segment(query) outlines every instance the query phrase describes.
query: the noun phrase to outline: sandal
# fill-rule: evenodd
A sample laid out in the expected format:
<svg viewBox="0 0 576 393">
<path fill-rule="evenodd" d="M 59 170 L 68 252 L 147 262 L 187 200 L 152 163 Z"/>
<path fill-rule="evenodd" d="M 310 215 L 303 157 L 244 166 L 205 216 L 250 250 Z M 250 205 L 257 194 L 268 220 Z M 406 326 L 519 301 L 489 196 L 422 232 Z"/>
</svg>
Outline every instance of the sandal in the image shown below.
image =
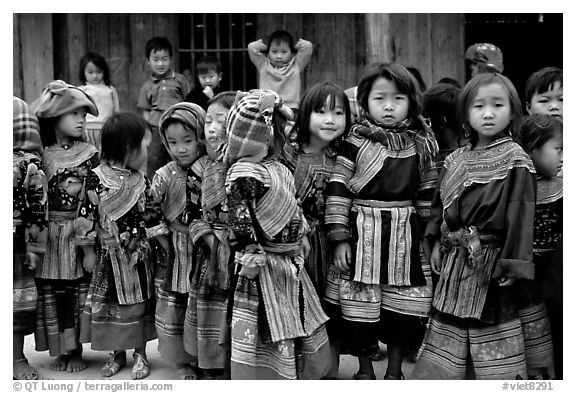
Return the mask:
<svg viewBox="0 0 576 393">
<path fill-rule="evenodd" d="M 28 360 L 24 357 L 13 362 L 13 380 L 38 380 L 38 374 L 35 368 L 28 364 Z M 23 363 L 19 367 L 19 372 L 15 373 L 15 368 L 17 363 Z"/>
<path fill-rule="evenodd" d="M 357 373 L 353 375 L 353 379 L 356 380 L 376 380 L 376 377 L 374 373 L 370 374 L 362 373 Z"/>
<path fill-rule="evenodd" d="M 132 379 L 141 379 L 145 378 L 149 375 L 150 371 L 150 367 L 148 362 L 146 358 L 142 355 L 136 352 L 134 352 L 133 356 L 134 360 L 134 364 L 132 368 Z"/>
<path fill-rule="evenodd" d="M 104 377 L 110 377 L 116 374 L 125 366 L 127 362 L 126 357 L 126 351 L 120 351 L 116 353 L 110 353 L 109 358 L 107 362 L 101 369 L 101 375 Z"/>
</svg>

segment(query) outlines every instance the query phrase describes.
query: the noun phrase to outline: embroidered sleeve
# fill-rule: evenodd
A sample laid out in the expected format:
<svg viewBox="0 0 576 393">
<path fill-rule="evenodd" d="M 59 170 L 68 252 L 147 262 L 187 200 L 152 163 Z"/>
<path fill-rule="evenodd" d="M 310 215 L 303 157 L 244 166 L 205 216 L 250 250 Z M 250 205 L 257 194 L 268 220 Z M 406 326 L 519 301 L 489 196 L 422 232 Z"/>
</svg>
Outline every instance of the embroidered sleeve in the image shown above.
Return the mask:
<svg viewBox="0 0 576 393">
<path fill-rule="evenodd" d="M 430 160 L 420 175 L 421 177 L 418 186 L 415 204 L 416 211 L 419 217 L 422 230 L 426 228 L 427 224 L 430 220 L 431 214 L 431 207 L 434 194 L 438 180 L 438 174 L 435 162 Z"/>
<path fill-rule="evenodd" d="M 143 219 L 146 230 L 146 236 L 149 238 L 169 233 L 168 229 L 163 219 L 163 214 L 160 201 L 156 199 L 152 191 L 152 187 L 150 181 L 146 178 L 146 185 L 144 203 L 144 209 Z"/>
<path fill-rule="evenodd" d="M 34 159 L 20 167 L 23 171 L 21 178 L 26 193 L 23 215 L 22 215 L 25 227 L 25 235 L 27 252 L 44 253 L 46 248 L 47 234 L 47 222 L 46 218 L 47 200 L 46 194 L 47 192 L 47 182 L 45 174 L 41 169 L 40 159 Z"/>
<path fill-rule="evenodd" d="M 336 160 L 336 165 L 326 188 L 326 206 L 325 221 L 328 231 L 328 240 L 334 242 L 349 241 L 352 237 L 349 223 L 350 211 L 352 203 L 352 194 L 347 186 L 354 173 L 356 166 L 355 161 L 356 155 L 350 142 L 344 141 L 340 152 Z"/>
<path fill-rule="evenodd" d="M 265 192 L 265 186 L 254 178 L 240 178 L 231 183 L 228 193 L 228 204 L 230 224 L 232 230 L 231 239 L 231 246 L 236 250 L 242 250 L 249 246 L 257 243 L 254 227 L 258 223 L 253 223 L 249 205 L 254 204 L 257 199 Z"/>
<path fill-rule="evenodd" d="M 93 171 L 89 171 L 86 177 L 85 184 L 84 194 L 75 224 L 75 230 L 76 234 L 75 239 L 76 245 L 81 246 L 94 245 L 96 237 L 96 227 L 99 217 L 99 213 L 98 206 L 100 201 L 99 196 L 103 189 L 98 177 Z"/>
<path fill-rule="evenodd" d="M 425 230 L 424 237 L 428 238 L 432 241 L 440 239 L 441 235 L 440 228 L 442 223 L 443 215 L 443 210 L 442 203 L 440 195 L 440 185 L 446 173 L 446 168 L 444 167 L 441 171 L 439 175 L 432 199 L 431 203 L 429 220 L 426 225 Z"/>
</svg>

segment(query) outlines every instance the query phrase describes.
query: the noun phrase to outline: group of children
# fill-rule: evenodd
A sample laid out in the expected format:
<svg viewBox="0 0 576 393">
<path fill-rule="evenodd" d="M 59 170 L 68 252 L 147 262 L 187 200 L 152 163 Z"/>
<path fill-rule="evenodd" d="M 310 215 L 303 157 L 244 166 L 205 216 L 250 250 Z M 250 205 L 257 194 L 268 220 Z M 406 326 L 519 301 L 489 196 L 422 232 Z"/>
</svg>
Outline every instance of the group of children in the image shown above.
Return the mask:
<svg viewBox="0 0 576 393">
<path fill-rule="evenodd" d="M 127 350 L 133 349 L 132 378 L 146 378 L 151 370 L 146 354 L 146 343 L 157 338 L 161 358 L 173 364 L 178 379 L 337 379 L 339 356 L 347 353 L 359 358 L 355 379 L 376 379 L 371 359 L 380 340 L 388 346 L 388 363 L 384 379 L 403 379 L 402 364 L 407 352 L 419 350 L 412 379 L 469 379 L 562 378 L 562 300 L 561 291 L 562 241 L 562 69 L 546 68 L 534 73 L 526 83 L 526 117 L 514 85 L 500 73 L 486 72 L 474 76 L 463 89 L 440 83 L 423 93 L 411 71 L 399 64 L 374 64 L 358 83 L 353 107 L 343 89 L 330 82 L 317 83 L 300 95 L 299 74 L 311 57 L 312 44 L 279 31 L 267 42 L 250 43 L 248 53 L 260 72 L 259 88 L 245 92 L 219 91 L 222 73 L 216 62 L 205 58 L 197 71 L 202 90 L 190 93 L 187 79 L 171 69 L 172 48 L 167 40 L 156 36 L 145 47 L 153 77 L 143 85 L 138 103 L 142 115 L 121 111 L 105 60 L 91 53 L 82 59 L 81 88 L 59 81 L 50 82 L 31 106 L 14 97 L 13 169 L 14 321 L 14 379 L 38 379 L 23 353 L 24 335 L 35 333 L 36 350 L 55 356 L 50 369 L 74 372 L 84 369 L 82 343 L 111 354 L 101 369 L 102 377 L 111 377 L 127 365 Z M 196 97 L 198 104 L 185 101 L 186 97 Z"/>
</svg>

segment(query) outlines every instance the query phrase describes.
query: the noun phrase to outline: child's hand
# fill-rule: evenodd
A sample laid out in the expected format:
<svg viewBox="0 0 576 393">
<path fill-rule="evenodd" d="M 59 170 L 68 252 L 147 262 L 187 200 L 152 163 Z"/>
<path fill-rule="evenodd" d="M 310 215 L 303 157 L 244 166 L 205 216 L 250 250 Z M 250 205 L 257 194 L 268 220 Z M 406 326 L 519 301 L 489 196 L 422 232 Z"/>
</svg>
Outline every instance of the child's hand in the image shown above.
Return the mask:
<svg viewBox="0 0 576 393">
<path fill-rule="evenodd" d="M 203 90 L 203 94 L 209 99 L 213 98 L 214 94 L 214 93 L 211 87 L 210 86 L 206 86 Z"/>
<path fill-rule="evenodd" d="M 335 266 L 339 269 L 344 272 L 349 270 L 351 261 L 351 248 L 349 242 L 341 242 L 336 246 L 334 254 L 334 259 L 333 259 Z"/>
<path fill-rule="evenodd" d="M 239 273 L 240 276 L 246 277 L 249 279 L 253 279 L 258 275 L 260 268 L 261 267 L 249 267 L 245 265 L 243 265 Z"/>
<path fill-rule="evenodd" d="M 27 269 L 33 270 L 37 267 L 41 257 L 40 256 L 39 254 L 33 252 L 29 252 L 26 254 L 26 258 L 25 265 L 29 268 Z"/>
<path fill-rule="evenodd" d="M 84 270 L 90 273 L 92 273 L 94 269 L 97 259 L 96 253 L 94 251 L 93 247 L 83 247 L 84 256 L 83 261 L 83 266 Z"/>
<path fill-rule="evenodd" d="M 311 250 L 311 246 L 309 240 L 307 236 L 303 236 L 302 241 L 301 248 L 305 259 L 307 258 Z"/>
<path fill-rule="evenodd" d="M 441 267 L 441 258 L 440 245 L 440 241 L 436 241 L 430 254 L 430 258 L 429 259 L 431 267 L 432 270 L 435 274 L 440 275 Z"/>
<path fill-rule="evenodd" d="M 210 249 L 212 251 L 216 241 L 215 235 L 211 233 L 201 236 L 203 240 Z"/>
<path fill-rule="evenodd" d="M 512 277 L 501 277 L 497 278 L 498 285 L 502 287 L 511 286 L 516 280 L 516 278 Z"/>
</svg>

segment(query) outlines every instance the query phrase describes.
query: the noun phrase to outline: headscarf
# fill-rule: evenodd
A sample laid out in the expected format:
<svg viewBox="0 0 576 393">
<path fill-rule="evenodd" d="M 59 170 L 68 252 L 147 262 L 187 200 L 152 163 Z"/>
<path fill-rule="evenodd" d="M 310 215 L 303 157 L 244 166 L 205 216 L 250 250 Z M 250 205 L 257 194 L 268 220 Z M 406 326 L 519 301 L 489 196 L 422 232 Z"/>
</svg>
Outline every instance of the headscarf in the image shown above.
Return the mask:
<svg viewBox="0 0 576 393">
<path fill-rule="evenodd" d="M 159 122 L 159 132 L 162 142 L 171 156 L 172 156 L 166 137 L 166 129 L 169 120 L 177 120 L 183 123 L 188 128 L 195 132 L 197 143 L 204 139 L 204 129 L 206 113 L 203 108 L 196 104 L 185 102 L 180 102 L 169 107 L 161 116 Z"/>
<path fill-rule="evenodd" d="M 250 162 L 254 163 L 259 162 L 268 155 L 268 149 L 274 137 L 273 122 L 274 111 L 278 112 L 288 120 L 292 120 L 293 113 L 283 102 L 278 94 L 270 90 L 252 90 L 248 92 L 238 92 L 234 103 L 227 116 L 225 125 L 228 141 L 224 155 L 224 161 L 229 166 L 238 161 Z"/>
<path fill-rule="evenodd" d="M 24 151 L 34 153 L 41 157 L 43 149 L 39 131 L 38 119 L 30 111 L 26 102 L 17 97 L 13 97 L 13 151 Z"/>
<path fill-rule="evenodd" d="M 83 107 L 85 107 L 88 113 L 94 116 L 98 116 L 98 110 L 95 102 L 92 97 L 79 88 L 69 84 L 61 80 L 56 80 L 49 83 L 45 86 L 41 95 L 31 106 L 34 110 L 35 115 L 39 118 L 50 118 L 57 117 Z"/>
</svg>

